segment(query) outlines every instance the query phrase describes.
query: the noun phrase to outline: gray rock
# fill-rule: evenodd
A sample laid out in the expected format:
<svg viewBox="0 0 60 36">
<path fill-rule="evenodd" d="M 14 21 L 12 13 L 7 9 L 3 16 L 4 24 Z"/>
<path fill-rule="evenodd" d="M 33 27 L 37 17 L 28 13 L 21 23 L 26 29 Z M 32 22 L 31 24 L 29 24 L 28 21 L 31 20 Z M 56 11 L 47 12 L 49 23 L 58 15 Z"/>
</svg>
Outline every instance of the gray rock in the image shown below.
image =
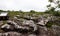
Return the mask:
<svg viewBox="0 0 60 36">
<path fill-rule="evenodd" d="M 60 26 L 54 25 L 52 25 L 52 27 L 53 33 L 54 33 L 59 36 L 60 36 Z"/>
<path fill-rule="evenodd" d="M 27 36 L 37 36 L 34 34 L 30 34 Z"/>
<path fill-rule="evenodd" d="M 1 27 L 1 28 L 5 28 L 10 29 L 10 25 L 6 24 L 2 26 Z"/>
<path fill-rule="evenodd" d="M 29 20 L 25 20 L 22 25 L 29 26 L 34 28 L 34 31 L 37 30 L 37 25 L 33 22 L 35 21 Z"/>
<path fill-rule="evenodd" d="M 8 32 L 4 33 L 0 33 L 0 36 L 21 36 L 21 33 L 13 32 Z"/>
<path fill-rule="evenodd" d="M 20 30 L 17 29 L 26 30 L 31 31 L 29 30 L 33 31 L 37 30 L 37 27 L 32 20 L 23 22 L 23 24 L 22 25 L 18 25 L 16 22 L 12 21 L 10 21 L 10 20 L 6 22 L 8 23 L 0 27 L 6 31 L 5 29 L 10 30 L 10 31 L 13 30 L 13 32 L 16 28 L 19 32 Z"/>
<path fill-rule="evenodd" d="M 3 21 L 0 21 L 0 26 L 3 25 Z"/>
<path fill-rule="evenodd" d="M 51 17 L 44 18 L 42 15 L 38 20 L 37 26 L 38 25 L 43 25 L 43 26 L 47 24 L 47 22 L 51 20 Z"/>
<path fill-rule="evenodd" d="M 7 24 L 5 24 L 1 26 L 2 29 L 3 30 L 5 31 L 5 30 L 8 31 L 8 32 L 0 33 L 0 36 L 60 36 L 60 26 L 57 25 L 52 25 L 52 27 L 51 28 L 48 28 L 45 26 L 47 24 L 47 22 L 49 22 L 49 21 L 54 21 L 58 19 L 55 16 L 54 17 L 50 15 L 39 15 L 38 17 L 35 17 L 35 15 L 31 16 L 26 15 L 22 18 L 22 16 L 19 15 L 18 16 L 14 17 L 14 19 L 13 20 L 9 20 L 7 21 Z M 9 32 L 9 30 L 13 30 Z M 24 32 L 28 32 L 28 33 L 24 33 Z M 18 19 L 18 17 L 21 17 Z M 46 16 L 48 16 L 46 17 Z M 4 29 L 6 29 L 4 30 Z M 22 30 L 20 31 L 20 30 Z M 23 31 L 21 32 L 21 31 Z M 18 33 L 18 32 L 20 32 Z M 22 18 L 22 19 L 21 18 Z M 36 22 L 35 21 L 36 21 Z M 40 25 L 40 26 L 39 26 Z M 15 31 L 15 32 L 14 32 Z M 22 32 L 23 32 L 23 33 Z"/>
</svg>

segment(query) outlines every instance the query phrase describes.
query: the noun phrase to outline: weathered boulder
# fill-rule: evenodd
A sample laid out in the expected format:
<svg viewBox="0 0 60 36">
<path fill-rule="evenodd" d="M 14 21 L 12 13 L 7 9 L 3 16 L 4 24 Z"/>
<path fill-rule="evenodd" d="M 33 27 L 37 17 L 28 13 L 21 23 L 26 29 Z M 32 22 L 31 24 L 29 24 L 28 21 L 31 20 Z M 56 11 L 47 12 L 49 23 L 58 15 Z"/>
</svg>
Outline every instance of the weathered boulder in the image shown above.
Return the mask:
<svg viewBox="0 0 60 36">
<path fill-rule="evenodd" d="M 54 31 L 53 32 L 56 36 L 60 36 L 60 26 L 54 25 L 53 24 L 51 28 L 53 29 L 50 29 Z"/>
<path fill-rule="evenodd" d="M 3 21 L 0 21 L 0 26 L 3 25 Z"/>
<path fill-rule="evenodd" d="M 41 16 L 38 20 L 37 25 L 43 25 L 43 26 L 47 24 L 47 21 L 48 23 L 51 19 L 50 15 L 49 17 L 47 17 Z"/>
<path fill-rule="evenodd" d="M 35 34 L 30 34 L 27 36 L 38 36 Z"/>
<path fill-rule="evenodd" d="M 34 31 L 37 30 L 37 25 L 33 22 L 35 21 L 30 20 L 26 20 L 22 22 L 24 23 L 21 25 L 23 25 L 34 28 Z"/>
<path fill-rule="evenodd" d="M 5 33 L 0 33 L 0 36 L 21 36 L 22 34 L 21 33 L 13 32 L 7 32 Z"/>
<path fill-rule="evenodd" d="M 20 15 L 18 15 L 14 17 L 13 20 L 8 20 L 6 24 L 4 24 L 0 22 L 0 24 L 3 24 L 1 27 L 2 30 L 7 31 L 3 33 L 0 33 L 0 36 L 60 36 L 60 26 L 58 26 L 60 24 L 56 25 L 56 24 L 53 24 L 52 27 L 48 28 L 45 25 L 47 24 L 47 22 L 51 21 L 52 22 L 53 21 L 53 23 L 59 23 L 60 22 L 59 20 L 60 18 L 58 19 L 58 18 L 56 18 L 55 16 L 51 16 L 51 15 L 39 15 L 36 17 L 36 15 L 32 15 L 31 17 L 30 15 L 24 15 L 24 16 L 20 16 Z M 58 20 L 57 19 L 58 19 Z M 57 21 L 56 21 L 57 20 Z"/>
<path fill-rule="evenodd" d="M 5 31 L 8 31 L 6 30 L 11 31 L 19 31 L 17 32 L 21 31 L 19 32 L 23 31 L 21 32 L 25 31 L 23 32 L 27 31 L 25 32 L 30 31 L 36 31 L 37 30 L 37 26 L 35 25 L 33 21 L 29 20 L 31 21 L 27 21 L 23 22 L 23 24 L 22 25 L 18 25 L 16 22 L 12 21 L 8 20 L 10 21 L 7 21 L 7 24 L 2 25 L 1 28 L 2 29 Z"/>
</svg>

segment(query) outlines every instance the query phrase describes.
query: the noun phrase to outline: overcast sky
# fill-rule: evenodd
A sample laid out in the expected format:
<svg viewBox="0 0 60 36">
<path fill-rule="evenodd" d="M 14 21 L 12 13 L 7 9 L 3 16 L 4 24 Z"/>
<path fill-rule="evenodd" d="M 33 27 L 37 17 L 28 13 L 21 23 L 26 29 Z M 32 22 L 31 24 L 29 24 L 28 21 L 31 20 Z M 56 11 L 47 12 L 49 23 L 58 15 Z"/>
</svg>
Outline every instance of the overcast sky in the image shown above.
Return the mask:
<svg viewBox="0 0 60 36">
<path fill-rule="evenodd" d="M 32 10 L 39 11 L 43 11 L 47 9 L 46 5 L 50 4 L 48 2 L 48 0 L 0 0 L 0 9 L 7 10 L 20 10 L 27 11 Z"/>
</svg>

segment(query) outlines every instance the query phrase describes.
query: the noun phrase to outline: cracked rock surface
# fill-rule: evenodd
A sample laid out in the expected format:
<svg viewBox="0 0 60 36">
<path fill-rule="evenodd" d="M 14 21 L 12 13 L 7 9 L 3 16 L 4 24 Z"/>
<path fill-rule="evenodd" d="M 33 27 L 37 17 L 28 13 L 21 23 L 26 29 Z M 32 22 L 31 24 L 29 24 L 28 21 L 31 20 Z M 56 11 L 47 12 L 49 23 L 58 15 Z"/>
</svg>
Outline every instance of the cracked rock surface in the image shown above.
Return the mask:
<svg viewBox="0 0 60 36">
<path fill-rule="evenodd" d="M 15 18 L 7 20 L 5 24 L 1 23 L 4 21 L 0 21 L 0 29 L 4 31 L 5 32 L 1 32 L 0 35 L 1 36 L 60 36 L 60 26 L 56 25 L 53 25 L 49 28 L 48 29 L 45 25 L 50 21 L 54 21 L 55 23 L 57 19 L 55 20 L 56 19 L 52 16 L 47 15 L 49 16 L 46 17 L 45 15 L 41 16 L 41 15 L 37 17 L 33 16 L 27 16 L 29 15 L 22 17 L 24 18 L 20 17 L 20 15 L 15 16 L 13 17 Z M 21 18 L 18 18 L 19 17 Z"/>
</svg>

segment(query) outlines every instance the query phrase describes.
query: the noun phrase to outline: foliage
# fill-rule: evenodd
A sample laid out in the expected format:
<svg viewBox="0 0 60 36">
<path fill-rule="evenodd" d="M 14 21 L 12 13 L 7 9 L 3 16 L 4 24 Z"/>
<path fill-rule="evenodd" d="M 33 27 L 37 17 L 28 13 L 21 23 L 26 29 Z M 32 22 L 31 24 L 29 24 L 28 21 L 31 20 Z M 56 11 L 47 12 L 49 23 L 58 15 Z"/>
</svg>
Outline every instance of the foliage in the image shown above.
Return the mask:
<svg viewBox="0 0 60 36">
<path fill-rule="evenodd" d="M 3 12 L 3 10 L 0 10 L 0 12 Z"/>
<path fill-rule="evenodd" d="M 60 12 L 57 11 L 52 14 L 55 16 L 60 16 Z"/>
<path fill-rule="evenodd" d="M 53 2 L 53 0 L 49 0 L 49 2 Z"/>
<path fill-rule="evenodd" d="M 8 15 L 12 18 L 20 13 L 18 12 L 9 12 Z"/>
<path fill-rule="evenodd" d="M 60 12 L 58 11 L 54 11 L 57 9 L 55 8 L 60 8 L 60 1 L 58 0 L 57 1 L 53 0 L 49 0 L 50 4 L 48 5 L 47 6 L 48 10 L 44 12 L 46 13 L 53 14 L 55 16 L 60 16 Z M 52 7 L 51 3 L 55 3 L 53 4 L 57 5 Z"/>
<path fill-rule="evenodd" d="M 51 4 L 47 5 L 48 10 L 45 11 L 45 13 L 53 14 L 55 16 L 60 16 L 60 12 L 58 11 L 54 11 L 57 9 L 55 8 L 60 8 L 60 1 L 59 0 L 55 1 L 56 0 L 48 0 L 50 3 Z M 53 6 L 53 8 L 51 3 L 53 3 L 57 6 Z"/>
<path fill-rule="evenodd" d="M 48 22 L 45 26 L 48 28 L 50 28 L 53 24 L 53 22 Z"/>
<path fill-rule="evenodd" d="M 52 7 L 52 4 L 51 3 L 53 3 L 57 6 L 53 6 L 56 10 L 56 8 L 60 8 L 60 0 L 55 0 L 57 1 L 53 0 L 48 0 L 50 3 L 50 4 L 46 6 L 48 7 Z"/>
<path fill-rule="evenodd" d="M 29 11 L 32 13 L 35 13 L 35 11 L 33 10 Z"/>
<path fill-rule="evenodd" d="M 55 16 L 60 16 L 60 12 L 58 11 L 52 11 L 54 10 L 50 11 L 52 10 L 48 11 L 49 10 L 45 11 L 45 13 L 54 15 Z"/>
</svg>

